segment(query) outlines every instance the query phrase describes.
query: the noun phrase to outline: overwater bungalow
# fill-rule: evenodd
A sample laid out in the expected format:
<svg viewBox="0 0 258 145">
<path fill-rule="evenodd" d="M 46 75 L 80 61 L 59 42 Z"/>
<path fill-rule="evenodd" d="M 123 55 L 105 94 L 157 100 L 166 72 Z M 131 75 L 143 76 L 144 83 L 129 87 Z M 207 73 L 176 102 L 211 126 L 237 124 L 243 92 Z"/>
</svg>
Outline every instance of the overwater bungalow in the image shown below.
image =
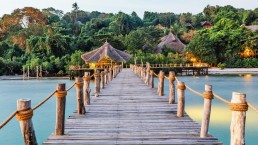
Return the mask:
<svg viewBox="0 0 258 145">
<path fill-rule="evenodd" d="M 169 32 L 169 34 L 161 38 L 161 41 L 157 46 L 155 50 L 156 53 L 162 53 L 163 49 L 164 47 L 165 49 L 165 47 L 170 49 L 178 53 L 182 54 L 184 50 L 185 46 L 172 32 Z"/>
<path fill-rule="evenodd" d="M 105 42 L 102 46 L 94 50 L 81 55 L 81 57 L 85 62 L 85 63 L 90 65 L 88 66 L 92 69 L 99 68 L 106 68 L 114 65 L 121 64 L 124 62 L 128 61 L 131 57 L 128 53 L 124 52 L 113 47 L 107 42 Z"/>
</svg>

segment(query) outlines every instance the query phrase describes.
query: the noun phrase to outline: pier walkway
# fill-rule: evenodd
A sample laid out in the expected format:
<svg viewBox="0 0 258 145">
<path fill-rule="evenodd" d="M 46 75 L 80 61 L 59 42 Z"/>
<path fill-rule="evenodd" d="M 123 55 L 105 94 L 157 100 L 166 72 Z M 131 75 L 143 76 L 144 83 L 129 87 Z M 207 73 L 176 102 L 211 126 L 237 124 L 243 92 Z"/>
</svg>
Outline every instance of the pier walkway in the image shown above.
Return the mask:
<svg viewBox="0 0 258 145">
<path fill-rule="evenodd" d="M 158 96 L 156 89 L 152 89 L 148 86 L 137 76 L 129 69 L 123 69 L 123 71 L 111 82 L 101 90 L 99 97 L 91 96 L 91 105 L 86 106 L 86 115 L 78 115 L 76 112 L 69 117 L 65 122 L 65 135 L 59 136 L 52 135 L 42 144 L 46 145 L 55 144 L 61 145 L 72 144 L 143 144 L 203 144 L 201 145 L 221 144 L 221 142 L 211 135 L 205 138 L 200 138 L 200 125 L 194 121 L 185 114 L 185 116 L 181 118 L 177 117 L 177 104 L 168 104 L 168 97 L 162 96 Z"/>
</svg>

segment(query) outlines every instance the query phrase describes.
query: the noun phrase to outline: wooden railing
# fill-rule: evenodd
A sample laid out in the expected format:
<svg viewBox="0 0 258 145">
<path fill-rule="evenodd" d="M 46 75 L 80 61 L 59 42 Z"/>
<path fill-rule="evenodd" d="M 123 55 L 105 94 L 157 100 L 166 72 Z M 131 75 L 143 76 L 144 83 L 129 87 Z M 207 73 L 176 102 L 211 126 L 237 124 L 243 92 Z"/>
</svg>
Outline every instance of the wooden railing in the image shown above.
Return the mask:
<svg viewBox="0 0 258 145">
<path fill-rule="evenodd" d="M 207 137 L 208 133 L 210 118 L 212 99 L 216 98 L 229 106 L 230 110 L 232 111 L 231 126 L 231 145 L 241 145 L 245 144 L 245 132 L 246 112 L 249 107 L 258 113 L 258 109 L 253 105 L 249 102 L 246 101 L 246 94 L 241 93 L 233 92 L 231 101 L 228 101 L 222 97 L 212 92 L 212 85 L 205 85 L 205 90 L 202 94 L 188 86 L 183 82 L 182 82 L 176 77 L 174 72 L 170 71 L 167 78 L 161 70 L 158 75 L 154 73 L 149 64 L 147 64 L 146 67 L 143 67 L 135 65 L 130 65 L 130 67 L 134 73 L 140 77 L 144 82 L 152 88 L 154 88 L 154 79 L 155 75 L 159 80 L 158 85 L 158 92 L 159 96 L 164 96 L 164 79 L 169 79 L 169 104 L 175 104 L 175 92 L 177 89 L 177 106 L 178 104 L 177 113 L 177 117 L 184 117 L 185 107 L 185 90 L 189 90 L 199 96 L 203 97 L 204 101 L 204 109 L 203 113 L 200 133 L 200 137 L 204 138 Z M 177 83 L 176 88 L 174 82 L 176 81 Z"/>
<path fill-rule="evenodd" d="M 55 135 L 64 135 L 64 130 L 66 98 L 67 93 L 75 86 L 76 87 L 77 105 L 77 110 L 76 108 L 78 114 L 82 115 L 86 114 L 85 105 L 90 105 L 90 91 L 91 93 L 90 85 L 90 81 L 94 76 L 95 80 L 95 91 L 94 93 L 97 98 L 100 92 L 100 88 L 104 88 L 105 84 L 109 83 L 114 78 L 115 78 L 122 69 L 122 66 L 113 66 L 112 68 L 106 69 L 100 73 L 98 70 L 91 76 L 89 72 L 85 72 L 84 77 L 77 77 L 74 84 L 66 90 L 66 85 L 61 83 L 62 84 L 57 84 L 57 88 L 47 97 L 41 102 L 36 105 L 35 107 L 31 108 L 31 99 L 18 99 L 17 104 L 17 110 L 13 113 L 0 125 L 0 129 L 4 127 L 10 121 L 16 116 L 17 120 L 19 121 L 21 130 L 25 145 L 36 145 L 37 143 L 36 137 L 32 121 L 33 113 L 36 109 L 40 107 L 46 102 L 53 96 L 56 95 L 56 127 L 54 131 Z"/>
</svg>

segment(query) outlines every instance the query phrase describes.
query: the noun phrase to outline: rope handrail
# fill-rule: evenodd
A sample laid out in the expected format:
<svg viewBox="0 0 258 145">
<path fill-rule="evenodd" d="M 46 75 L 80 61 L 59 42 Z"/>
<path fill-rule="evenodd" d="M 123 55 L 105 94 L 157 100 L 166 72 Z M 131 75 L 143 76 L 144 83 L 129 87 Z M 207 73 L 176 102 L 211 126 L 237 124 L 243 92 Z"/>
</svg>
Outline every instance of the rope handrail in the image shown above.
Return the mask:
<svg viewBox="0 0 258 145">
<path fill-rule="evenodd" d="M 54 94 L 58 91 L 56 90 L 54 91 L 47 97 L 42 101 L 36 105 L 36 106 L 32 108 L 33 111 L 40 107 L 42 105 L 46 102 L 54 95 L 56 95 Z M 17 110 L 11 114 L 0 126 L 0 129 L 3 127 L 10 121 L 15 117 L 18 112 Z M 65 91 L 67 91 L 67 92 L 71 90 L 75 85 L 77 83 L 75 83 Z"/>
<path fill-rule="evenodd" d="M 45 99 L 38 104 L 34 107 L 33 106 L 32 110 L 35 110 L 42 105 L 53 96 L 56 92 L 56 90 L 54 91 Z"/>
<path fill-rule="evenodd" d="M 185 84 L 186 89 L 187 89 L 197 95 L 203 97 L 203 94 L 198 92 L 199 91 L 196 91 L 188 86 L 186 85 Z"/>
<path fill-rule="evenodd" d="M 159 75 L 154 72 L 152 73 L 157 77 L 159 77 Z"/>
<path fill-rule="evenodd" d="M 249 107 L 254 111 L 257 113 L 258 113 L 258 109 L 255 107 L 253 106 L 255 105 L 250 104 L 252 103 L 247 102 L 248 107 Z"/>
<path fill-rule="evenodd" d="M 69 91 L 74 87 L 76 83 L 73 84 L 73 85 L 66 90 L 68 92 Z"/>
</svg>

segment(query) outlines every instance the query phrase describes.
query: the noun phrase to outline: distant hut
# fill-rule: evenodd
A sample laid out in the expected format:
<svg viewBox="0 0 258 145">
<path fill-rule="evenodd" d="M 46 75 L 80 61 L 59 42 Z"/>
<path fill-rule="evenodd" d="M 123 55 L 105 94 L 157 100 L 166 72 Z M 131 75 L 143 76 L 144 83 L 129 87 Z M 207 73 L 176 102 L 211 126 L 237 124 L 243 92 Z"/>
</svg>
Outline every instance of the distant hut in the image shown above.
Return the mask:
<svg viewBox="0 0 258 145">
<path fill-rule="evenodd" d="M 183 53 L 185 46 L 174 34 L 171 33 L 173 32 L 169 32 L 169 34 L 161 38 L 161 42 L 158 44 L 156 49 L 155 50 L 156 53 L 162 53 L 162 49 L 165 47 L 169 48 L 174 51 L 179 53 Z"/>
<path fill-rule="evenodd" d="M 106 67 L 118 64 L 120 64 L 129 60 L 131 57 L 130 55 L 113 47 L 107 42 L 105 42 L 101 47 L 94 50 L 81 55 L 81 58 L 86 62 L 84 63 L 89 64 L 90 68 L 106 68 Z"/>
<path fill-rule="evenodd" d="M 257 31 L 258 29 L 258 25 L 251 25 L 249 26 L 243 26 L 247 29 L 253 31 Z"/>
<path fill-rule="evenodd" d="M 193 30 L 194 28 L 192 24 L 190 23 L 186 23 L 185 25 L 187 29 Z"/>
<path fill-rule="evenodd" d="M 211 28 L 212 27 L 212 23 L 208 21 L 205 21 L 201 22 L 202 27 L 205 28 Z"/>
</svg>

